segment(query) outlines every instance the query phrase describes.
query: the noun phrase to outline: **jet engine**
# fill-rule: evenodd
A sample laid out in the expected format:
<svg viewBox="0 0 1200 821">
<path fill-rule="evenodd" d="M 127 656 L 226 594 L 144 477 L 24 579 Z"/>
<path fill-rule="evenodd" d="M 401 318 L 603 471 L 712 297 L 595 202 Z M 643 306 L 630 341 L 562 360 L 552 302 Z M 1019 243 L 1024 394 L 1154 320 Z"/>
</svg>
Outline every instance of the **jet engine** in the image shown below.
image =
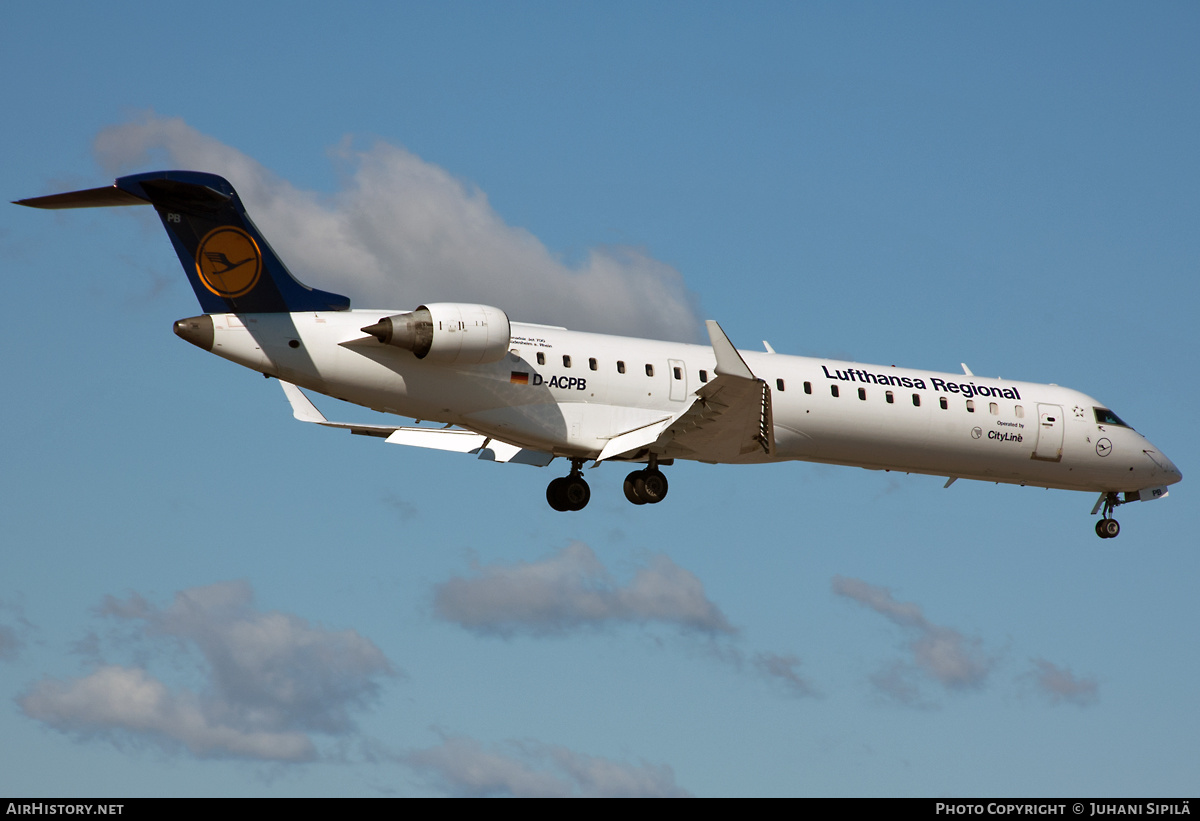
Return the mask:
<svg viewBox="0 0 1200 821">
<path fill-rule="evenodd" d="M 411 312 L 389 316 L 360 330 L 377 338 L 380 342 L 411 351 L 418 358 L 441 364 L 470 365 L 495 362 L 503 358 L 509 348 L 511 331 L 508 317 L 501 309 L 484 305 L 456 303 L 435 303 L 421 306 Z"/>
</svg>

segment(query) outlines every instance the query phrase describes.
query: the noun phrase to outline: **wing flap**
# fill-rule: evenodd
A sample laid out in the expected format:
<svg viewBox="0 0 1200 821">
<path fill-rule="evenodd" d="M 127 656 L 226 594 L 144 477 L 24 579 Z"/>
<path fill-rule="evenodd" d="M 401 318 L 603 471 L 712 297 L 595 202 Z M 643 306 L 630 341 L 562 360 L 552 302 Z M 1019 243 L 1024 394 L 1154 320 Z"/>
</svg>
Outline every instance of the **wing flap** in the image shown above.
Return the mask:
<svg viewBox="0 0 1200 821">
<path fill-rule="evenodd" d="M 672 421 L 673 417 L 668 416 L 663 418 L 620 434 L 611 438 L 602 450 L 596 461 L 598 462 L 640 449 L 657 441 L 665 429 Z"/>
<path fill-rule="evenodd" d="M 389 443 L 455 452 L 476 454 L 480 460 L 544 466 L 555 458 L 551 453 L 523 448 L 467 429 L 453 427 L 437 428 L 402 426 L 367 425 L 351 423 L 331 422 L 318 410 L 298 386 L 281 380 L 280 384 L 292 408 L 294 417 L 299 420 L 328 427 L 346 429 L 353 434 L 384 438 Z"/>
<path fill-rule="evenodd" d="M 386 439 L 387 443 L 466 453 L 478 450 L 487 440 L 486 436 L 464 429 L 440 428 L 402 427 L 394 430 Z"/>
</svg>

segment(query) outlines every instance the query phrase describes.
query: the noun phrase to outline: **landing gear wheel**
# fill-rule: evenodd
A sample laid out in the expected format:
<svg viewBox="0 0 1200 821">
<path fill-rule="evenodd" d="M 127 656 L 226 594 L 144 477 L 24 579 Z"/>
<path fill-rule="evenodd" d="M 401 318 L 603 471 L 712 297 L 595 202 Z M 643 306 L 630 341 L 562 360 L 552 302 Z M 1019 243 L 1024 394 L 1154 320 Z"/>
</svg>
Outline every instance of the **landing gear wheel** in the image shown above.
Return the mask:
<svg viewBox="0 0 1200 821">
<path fill-rule="evenodd" d="M 555 511 L 564 512 L 569 510 L 563 487 L 567 480 L 566 477 L 560 477 L 551 481 L 547 487 L 546 496 L 549 504 Z"/>
<path fill-rule="evenodd" d="M 626 497 L 633 505 L 643 505 L 647 502 L 639 496 L 636 489 L 636 483 L 641 474 L 641 471 L 633 471 L 625 478 L 623 488 Z"/>
<path fill-rule="evenodd" d="M 664 473 L 651 467 L 639 472 L 635 482 L 635 490 L 638 496 L 647 503 L 654 504 L 661 502 L 668 492 L 668 483 Z"/>
<path fill-rule="evenodd" d="M 590 487 L 581 474 L 581 466 L 582 460 L 572 460 L 572 469 L 570 475 L 552 480 L 547 487 L 546 495 L 548 503 L 554 510 L 562 512 L 582 510 L 590 500 Z"/>
<path fill-rule="evenodd" d="M 565 509 L 569 511 L 580 511 L 590 502 L 590 488 L 587 482 L 580 476 L 569 476 L 562 480 L 563 484 L 561 492 L 566 505 Z"/>
<path fill-rule="evenodd" d="M 668 483 L 664 474 L 655 468 L 647 468 L 642 470 L 631 472 L 625 479 L 623 488 L 626 498 L 635 505 L 654 504 L 661 502 L 668 492 Z"/>
<path fill-rule="evenodd" d="M 1116 520 L 1111 518 L 1112 514 L 1116 507 L 1124 503 L 1120 499 L 1117 492 L 1106 492 L 1101 498 L 1093 509 L 1093 515 L 1103 504 L 1102 518 L 1096 523 L 1095 528 L 1097 535 L 1103 539 L 1115 538 L 1120 533 L 1120 526 Z"/>
</svg>

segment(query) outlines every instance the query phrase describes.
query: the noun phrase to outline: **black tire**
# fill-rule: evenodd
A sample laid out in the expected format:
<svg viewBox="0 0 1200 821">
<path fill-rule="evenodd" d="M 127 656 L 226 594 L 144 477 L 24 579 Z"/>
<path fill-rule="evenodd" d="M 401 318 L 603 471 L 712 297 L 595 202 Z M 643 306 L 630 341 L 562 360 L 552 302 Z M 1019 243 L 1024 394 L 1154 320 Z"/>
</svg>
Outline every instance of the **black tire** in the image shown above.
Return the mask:
<svg viewBox="0 0 1200 821">
<path fill-rule="evenodd" d="M 661 502 L 668 492 L 668 483 L 664 474 L 656 469 L 648 469 L 640 471 L 635 482 L 635 488 L 637 495 L 647 503 L 654 504 Z"/>
<path fill-rule="evenodd" d="M 547 487 L 546 496 L 549 504 L 555 511 L 564 512 L 570 509 L 566 506 L 566 498 L 564 490 L 564 485 L 566 481 L 566 477 L 560 477 L 551 481 Z"/>
<path fill-rule="evenodd" d="M 638 494 L 636 486 L 637 481 L 641 474 L 641 471 L 633 471 L 625 477 L 623 488 L 625 496 L 633 505 L 642 505 L 646 504 L 646 500 L 642 499 Z"/>
<path fill-rule="evenodd" d="M 1102 520 L 1102 528 L 1104 532 L 1103 537 L 1106 538 L 1114 538 L 1118 536 L 1120 531 L 1119 523 L 1113 519 Z"/>
<path fill-rule="evenodd" d="M 586 480 L 579 476 L 563 478 L 562 495 L 566 510 L 575 511 L 582 510 L 590 500 L 590 488 Z"/>
<path fill-rule="evenodd" d="M 1103 527 L 1105 523 L 1105 519 L 1101 519 L 1096 522 L 1095 529 L 1096 535 L 1102 539 L 1108 538 L 1105 533 Z"/>
</svg>

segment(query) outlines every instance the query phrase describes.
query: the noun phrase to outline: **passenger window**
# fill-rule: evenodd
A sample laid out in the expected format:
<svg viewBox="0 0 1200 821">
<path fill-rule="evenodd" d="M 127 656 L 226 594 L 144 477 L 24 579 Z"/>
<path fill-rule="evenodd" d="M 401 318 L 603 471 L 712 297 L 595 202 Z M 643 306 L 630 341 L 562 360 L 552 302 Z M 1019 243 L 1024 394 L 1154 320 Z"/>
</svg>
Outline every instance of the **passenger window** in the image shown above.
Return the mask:
<svg viewBox="0 0 1200 821">
<path fill-rule="evenodd" d="M 537 365 L 545 365 L 545 356 L 544 352 L 538 352 L 536 355 Z"/>
<path fill-rule="evenodd" d="M 624 361 L 617 361 L 616 366 L 617 366 L 617 370 L 619 374 L 625 374 L 626 370 Z"/>
<path fill-rule="evenodd" d="M 858 390 L 858 396 L 860 400 L 866 400 L 866 392 L 865 388 L 860 387 Z"/>
<path fill-rule="evenodd" d="M 699 370 L 699 378 L 701 383 L 707 383 L 708 379 L 707 370 Z"/>
<path fill-rule="evenodd" d="M 777 388 L 781 392 L 785 390 L 784 380 L 780 378 L 776 380 Z"/>
<path fill-rule="evenodd" d="M 645 368 L 646 376 L 653 377 L 654 373 L 654 369 L 652 364 L 646 363 Z"/>
<path fill-rule="evenodd" d="M 590 370 L 594 371 L 598 370 L 598 364 L 596 358 L 589 358 L 589 366 Z"/>
<path fill-rule="evenodd" d="M 831 385 L 830 387 L 831 391 L 831 395 L 835 398 L 839 396 L 839 389 L 837 385 Z"/>
<path fill-rule="evenodd" d="M 975 407 L 974 402 L 971 398 L 966 401 L 966 408 L 968 412 L 973 413 L 975 412 Z"/>
<path fill-rule="evenodd" d="M 1023 406 L 1017 404 L 1014 408 L 1015 416 L 1018 418 L 1024 418 L 1024 413 Z"/>
<path fill-rule="evenodd" d="M 804 392 L 807 394 L 812 394 L 812 387 L 811 382 L 807 381 L 803 382 Z"/>
<path fill-rule="evenodd" d="M 919 394 L 915 393 L 912 396 L 912 402 L 915 407 L 920 407 L 921 402 Z"/>
<path fill-rule="evenodd" d="M 571 368 L 571 357 L 568 355 L 563 355 L 562 359 L 564 368 Z"/>
<path fill-rule="evenodd" d="M 941 410 L 948 410 L 948 402 L 947 398 L 943 396 L 944 397 L 939 397 L 939 403 Z"/>
<path fill-rule="evenodd" d="M 989 412 L 993 415 L 998 415 L 999 412 L 997 403 L 991 402 L 993 403 L 989 403 Z"/>
<path fill-rule="evenodd" d="M 889 390 L 885 392 L 885 399 L 888 404 L 894 404 L 894 396 L 893 392 Z"/>
</svg>

